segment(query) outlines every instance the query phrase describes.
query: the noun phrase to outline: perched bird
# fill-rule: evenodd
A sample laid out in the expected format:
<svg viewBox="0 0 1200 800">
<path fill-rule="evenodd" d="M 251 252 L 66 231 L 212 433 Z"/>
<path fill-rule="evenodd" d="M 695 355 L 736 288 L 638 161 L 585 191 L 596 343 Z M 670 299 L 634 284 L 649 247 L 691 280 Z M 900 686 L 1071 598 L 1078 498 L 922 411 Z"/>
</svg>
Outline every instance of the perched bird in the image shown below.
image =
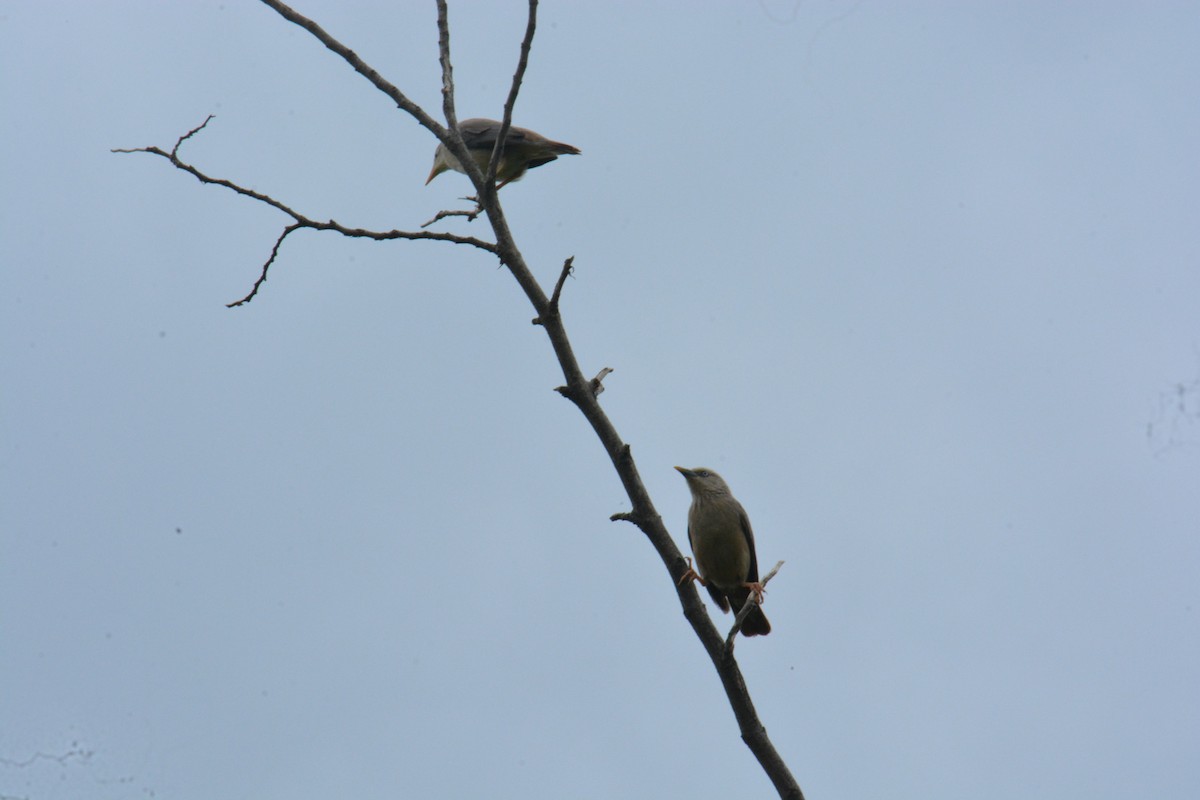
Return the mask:
<svg viewBox="0 0 1200 800">
<path fill-rule="evenodd" d="M 707 468 L 676 468 L 684 476 L 693 497 L 688 514 L 688 536 L 698 572 L 690 570 L 685 579 L 694 578 L 704 585 L 722 611 L 738 613 L 753 592 L 761 602 L 762 587 L 759 583 L 757 560 L 752 529 L 745 510 L 733 496 L 727 484 L 718 474 Z M 741 630 L 746 637 L 770 633 L 770 624 L 757 603 L 745 619 Z"/>
<path fill-rule="evenodd" d="M 527 170 L 553 161 L 560 155 L 581 153 L 579 149 L 571 145 L 551 140 L 531 130 L 510 125 L 497 170 L 497 189 L 522 177 Z M 474 118 L 459 122 L 459 126 L 465 145 L 480 169 L 486 172 L 501 126 L 499 121 L 481 118 Z M 425 185 L 446 170 L 465 172 L 460 162 L 442 142 L 436 148 L 433 166 Z"/>
</svg>

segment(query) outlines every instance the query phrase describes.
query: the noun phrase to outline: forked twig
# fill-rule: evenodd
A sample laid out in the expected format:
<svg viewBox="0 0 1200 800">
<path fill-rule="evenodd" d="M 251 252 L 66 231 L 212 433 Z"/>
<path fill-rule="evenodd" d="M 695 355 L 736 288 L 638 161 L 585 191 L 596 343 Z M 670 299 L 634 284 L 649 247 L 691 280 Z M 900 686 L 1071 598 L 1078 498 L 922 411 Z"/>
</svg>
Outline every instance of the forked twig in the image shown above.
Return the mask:
<svg viewBox="0 0 1200 800">
<path fill-rule="evenodd" d="M 272 207 L 292 218 L 293 222 L 285 227 L 277 238 L 250 291 L 240 299 L 227 304 L 231 308 L 246 304 L 254 298 L 267 278 L 269 270 L 276 259 L 283 241 L 294 232 L 303 228 L 321 231 L 332 231 L 351 238 L 367 238 L 380 241 L 397 239 L 442 241 L 472 246 L 493 254 L 499 254 L 496 245 L 481 239 L 442 232 L 393 230 L 387 231 L 375 231 L 345 226 L 331 219 L 324 221 L 312 219 L 271 196 L 240 185 L 229 180 L 210 176 L 180 158 L 179 151 L 183 143 L 203 130 L 215 116 L 209 115 L 204 122 L 179 137 L 170 151 L 154 146 L 135 148 L 113 148 L 112 153 L 146 153 L 163 157 L 177 168 L 193 176 L 202 183 L 219 186 Z"/>
</svg>

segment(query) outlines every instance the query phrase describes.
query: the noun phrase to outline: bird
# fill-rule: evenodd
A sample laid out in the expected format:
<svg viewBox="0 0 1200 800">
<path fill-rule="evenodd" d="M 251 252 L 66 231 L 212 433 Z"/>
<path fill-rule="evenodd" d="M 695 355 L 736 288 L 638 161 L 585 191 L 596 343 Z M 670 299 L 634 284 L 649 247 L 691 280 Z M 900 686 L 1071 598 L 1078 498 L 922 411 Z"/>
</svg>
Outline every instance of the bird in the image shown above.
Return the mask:
<svg viewBox="0 0 1200 800">
<path fill-rule="evenodd" d="M 551 140 L 529 129 L 511 126 L 506 137 L 496 174 L 498 189 L 509 183 L 519 180 L 528 170 L 556 160 L 559 155 L 580 154 L 580 150 L 572 145 Z M 481 170 L 486 172 L 501 126 L 499 121 L 483 118 L 472 118 L 460 122 L 458 127 L 468 151 Z M 466 173 L 460 162 L 443 143 L 438 143 L 432 168 L 425 185 L 447 169 Z"/>
<path fill-rule="evenodd" d="M 735 499 L 723 478 L 711 469 L 700 467 L 690 468 L 675 466 L 686 480 L 693 499 L 688 514 L 688 538 L 695 560 L 695 570 L 690 569 L 682 580 L 695 579 L 705 586 L 722 611 L 737 614 L 753 592 L 757 601 L 743 622 L 741 630 L 746 637 L 769 634 L 771 627 L 761 608 L 762 587 L 759 582 L 754 537 L 748 517 L 742 505 Z"/>
</svg>

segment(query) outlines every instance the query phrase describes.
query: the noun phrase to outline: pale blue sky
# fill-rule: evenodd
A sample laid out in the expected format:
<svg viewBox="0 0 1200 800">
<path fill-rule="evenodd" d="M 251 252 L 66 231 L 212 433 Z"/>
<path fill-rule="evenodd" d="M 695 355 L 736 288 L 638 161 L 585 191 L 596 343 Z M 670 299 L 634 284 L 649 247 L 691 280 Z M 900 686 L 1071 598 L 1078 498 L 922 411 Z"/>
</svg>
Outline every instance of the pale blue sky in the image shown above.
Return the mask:
<svg viewBox="0 0 1200 800">
<path fill-rule="evenodd" d="M 1182 3 L 545 3 L 516 122 L 582 148 L 503 191 L 510 222 L 526 257 L 547 284 L 574 254 L 562 308 L 586 372 L 613 367 L 602 402 L 630 445 L 661 513 L 682 546 L 688 494 L 673 464 L 717 468 L 749 510 L 763 564 L 787 560 L 766 601 L 774 632 L 737 650 L 763 721 L 809 798 L 1189 798 L 1200 792 L 1200 103 L 1200 6 Z M 552 391 L 562 378 L 516 284 L 480 251 L 425 243 L 370 243 L 305 232 L 288 240 L 260 296 L 246 308 L 223 307 L 247 292 L 285 219 L 145 155 L 110 155 L 109 148 L 170 144 L 211 113 L 217 117 L 182 153 L 202 169 L 269 193 L 313 216 L 370 228 L 414 228 L 469 189 L 456 173 L 424 186 L 435 142 L 333 54 L 257 2 L 0 3 L 0 234 L 3 500 L 0 514 L 0 797 L 19 798 L 771 797 L 771 787 L 740 738 L 714 672 L 681 615 L 668 576 L 638 531 L 607 517 L 629 507 L 600 447 L 575 409 Z M 440 102 L 432 3 L 323 3 L 296 5 L 434 113 Z M 499 115 L 524 21 L 512 2 L 452 6 L 460 116 Z M 482 222 L 443 227 L 481 235 Z"/>
</svg>

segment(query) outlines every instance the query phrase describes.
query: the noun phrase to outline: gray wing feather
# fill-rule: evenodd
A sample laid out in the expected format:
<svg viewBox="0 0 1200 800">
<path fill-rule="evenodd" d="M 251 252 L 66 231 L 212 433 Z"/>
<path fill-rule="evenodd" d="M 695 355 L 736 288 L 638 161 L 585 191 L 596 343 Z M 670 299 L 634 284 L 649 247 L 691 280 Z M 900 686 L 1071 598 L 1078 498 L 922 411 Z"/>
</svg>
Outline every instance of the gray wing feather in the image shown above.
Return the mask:
<svg viewBox="0 0 1200 800">
<path fill-rule="evenodd" d="M 730 608 L 730 604 L 724 592 L 718 589 L 715 585 L 710 582 L 706 588 L 712 598 L 722 610 L 727 612 Z M 688 529 L 688 535 L 689 545 L 694 555 L 695 549 L 690 523 Z"/>
<path fill-rule="evenodd" d="M 459 122 L 459 127 L 468 149 L 494 148 L 500 128 L 500 122 L 482 118 L 474 118 Z M 526 141 L 530 132 L 522 128 L 510 126 L 505 144 L 521 143 Z"/>
<path fill-rule="evenodd" d="M 758 574 L 756 551 L 753 533 L 750 522 L 746 513 L 739 505 L 739 518 L 741 529 L 746 541 L 749 551 L 750 558 L 749 563 L 749 570 L 746 578 L 747 582 L 757 583 L 759 579 Z"/>
</svg>

